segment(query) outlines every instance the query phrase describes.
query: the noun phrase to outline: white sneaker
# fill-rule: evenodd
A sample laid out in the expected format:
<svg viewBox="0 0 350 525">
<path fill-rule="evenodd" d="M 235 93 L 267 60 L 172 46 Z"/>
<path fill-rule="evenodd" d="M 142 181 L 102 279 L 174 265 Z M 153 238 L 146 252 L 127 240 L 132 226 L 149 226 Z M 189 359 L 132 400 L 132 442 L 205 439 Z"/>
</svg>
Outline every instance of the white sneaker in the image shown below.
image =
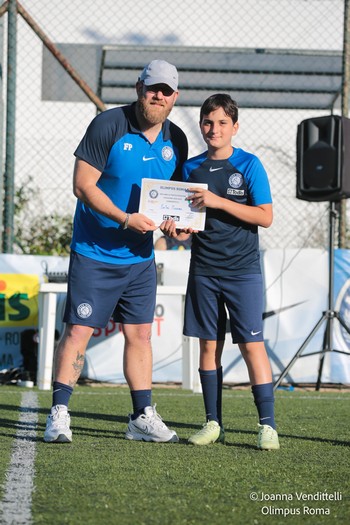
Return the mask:
<svg viewBox="0 0 350 525">
<path fill-rule="evenodd" d="M 56 405 L 51 408 L 51 414 L 47 417 L 46 428 L 44 435 L 44 441 L 54 443 L 67 443 L 72 442 L 72 433 L 70 429 L 70 416 L 67 407 L 64 405 Z"/>
<path fill-rule="evenodd" d="M 156 405 L 145 407 L 144 413 L 134 420 L 130 419 L 125 437 L 130 440 L 160 442 L 178 442 L 179 439 L 175 431 L 169 429 L 162 420 L 160 416 L 156 411 Z"/>
</svg>

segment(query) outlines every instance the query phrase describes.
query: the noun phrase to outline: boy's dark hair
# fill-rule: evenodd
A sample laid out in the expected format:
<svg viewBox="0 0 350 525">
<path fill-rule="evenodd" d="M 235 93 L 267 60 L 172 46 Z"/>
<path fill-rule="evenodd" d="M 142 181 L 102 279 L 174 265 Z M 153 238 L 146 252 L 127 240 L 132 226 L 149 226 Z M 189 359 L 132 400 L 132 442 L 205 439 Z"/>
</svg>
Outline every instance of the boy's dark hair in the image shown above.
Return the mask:
<svg viewBox="0 0 350 525">
<path fill-rule="evenodd" d="M 214 94 L 205 100 L 201 107 L 200 112 L 200 122 L 201 124 L 204 115 L 207 115 L 213 111 L 217 110 L 221 107 L 224 111 L 227 116 L 231 117 L 234 125 L 238 120 L 238 109 L 237 102 L 231 98 L 231 96 L 227 94 Z"/>
</svg>

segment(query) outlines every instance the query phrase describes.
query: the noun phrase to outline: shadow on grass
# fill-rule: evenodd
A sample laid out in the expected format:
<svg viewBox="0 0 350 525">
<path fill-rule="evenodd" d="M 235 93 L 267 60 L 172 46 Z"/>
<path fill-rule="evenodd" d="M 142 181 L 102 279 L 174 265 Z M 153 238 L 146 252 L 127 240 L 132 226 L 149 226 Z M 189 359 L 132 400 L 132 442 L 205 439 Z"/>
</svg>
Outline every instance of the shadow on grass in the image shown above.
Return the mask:
<svg viewBox="0 0 350 525">
<path fill-rule="evenodd" d="M 327 443 L 338 446 L 345 446 L 350 447 L 350 441 L 336 440 L 336 439 L 316 437 L 304 436 L 290 434 L 282 433 L 278 432 L 279 438 L 286 438 L 295 440 L 310 441 L 312 442 Z M 225 430 L 226 436 L 228 433 L 239 434 L 252 434 L 256 435 L 258 433 L 244 430 Z"/>
<path fill-rule="evenodd" d="M 124 416 L 120 416 L 112 414 L 105 414 L 89 412 L 73 411 L 69 410 L 71 417 L 78 418 L 82 418 L 86 419 L 111 421 L 115 422 L 128 423 L 128 417 Z M 8 405 L 0 404 L 0 410 L 9 411 L 16 411 L 16 419 L 19 411 L 24 412 L 31 412 L 39 414 L 48 415 L 49 411 L 47 408 L 20 407 L 17 404 L 13 405 Z M 8 420 L 0 418 L 0 423 L 7 421 L 12 421 L 15 425 L 18 421 Z"/>
<path fill-rule="evenodd" d="M 75 434 L 80 435 L 96 437 L 102 437 L 114 439 L 125 439 L 125 432 L 129 417 L 112 414 L 105 414 L 92 412 L 70 411 L 72 419 L 72 427 Z M 281 433 L 279 431 L 279 437 L 296 440 L 309 441 L 317 443 L 327 443 L 336 446 L 341 446 L 350 447 L 350 441 L 340 440 L 329 438 Z M 74 423 L 80 418 L 86 420 L 105 421 L 113 423 L 125 424 L 125 430 L 121 431 L 114 428 L 108 429 L 99 429 L 91 427 L 86 427 L 78 426 Z M 11 435 L 4 432 L 0 432 L 0 436 L 15 438 L 19 430 L 23 430 L 31 428 L 30 424 L 13 419 L 0 418 L 0 428 L 4 428 L 13 429 L 15 433 Z M 203 425 L 194 425 L 191 423 L 182 423 L 175 421 L 167 421 L 166 424 L 172 428 L 193 430 L 194 429 L 201 429 Z M 225 428 L 226 437 L 233 434 L 256 436 L 257 432 L 249 430 Z M 47 415 L 49 411 L 45 408 L 21 407 L 21 411 L 32 412 Z M 0 404 L 0 410 L 16 411 L 18 415 L 18 405 Z M 227 446 L 231 446 L 245 448 L 256 448 L 250 444 L 230 443 L 226 443 Z M 44 431 L 45 427 L 45 423 L 38 423 L 36 428 L 40 431 Z M 31 438 L 37 441 L 42 441 L 42 436 Z M 180 439 L 180 443 L 187 444 L 187 439 Z"/>
<path fill-rule="evenodd" d="M 111 429 L 101 429 L 90 427 L 84 427 L 73 424 L 80 419 L 88 420 L 105 421 L 112 423 L 121 423 L 125 425 L 125 430 L 128 422 L 128 417 L 109 414 L 94 413 L 90 412 L 70 411 L 72 419 L 72 426 L 74 434 L 88 436 L 109 438 L 113 439 L 126 436 L 124 431 L 119 431 L 111 426 Z M 0 436 L 13 439 L 15 438 L 26 439 L 33 441 L 42 441 L 42 435 L 34 437 L 19 436 L 19 433 L 27 430 L 33 430 L 33 424 L 17 420 L 19 411 L 24 412 L 30 412 L 40 414 L 47 416 L 49 412 L 47 408 L 19 407 L 17 404 L 13 405 L 8 405 L 0 404 L 0 411 L 16 411 L 15 418 L 0 418 L 0 429 L 11 429 L 12 433 L 0 432 Z M 35 426 L 38 432 L 43 433 L 45 429 L 46 423 L 38 423 Z"/>
<path fill-rule="evenodd" d="M 330 438 L 326 438 L 296 435 L 292 434 L 282 433 L 278 432 L 279 438 L 287 438 L 297 440 L 309 441 L 313 442 L 326 443 L 337 446 L 343 446 L 350 447 L 350 441 L 340 440 Z M 248 435 L 257 436 L 257 431 L 246 430 L 240 429 L 232 429 L 225 427 L 226 440 L 230 434 L 241 434 Z M 178 428 L 185 428 L 196 429 L 200 430 L 202 427 L 202 425 L 185 424 L 178 423 L 173 421 L 169 423 L 170 427 L 176 426 Z M 231 446 L 238 446 L 246 448 L 256 448 L 247 444 L 245 445 L 234 443 L 226 443 L 226 445 Z"/>
</svg>

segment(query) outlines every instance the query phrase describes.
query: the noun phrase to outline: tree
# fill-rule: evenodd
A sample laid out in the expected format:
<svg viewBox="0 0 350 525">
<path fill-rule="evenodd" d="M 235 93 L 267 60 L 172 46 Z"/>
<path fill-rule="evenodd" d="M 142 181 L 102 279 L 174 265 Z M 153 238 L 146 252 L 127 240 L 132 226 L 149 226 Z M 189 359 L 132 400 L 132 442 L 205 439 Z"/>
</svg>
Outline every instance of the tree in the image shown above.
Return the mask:
<svg viewBox="0 0 350 525">
<path fill-rule="evenodd" d="M 72 217 L 70 214 L 60 215 L 58 213 L 46 214 L 40 214 L 40 207 L 36 206 L 40 194 L 40 190 L 33 186 L 33 178 L 29 176 L 26 183 L 16 189 L 15 196 L 14 238 L 15 252 L 23 254 L 38 255 L 52 255 L 67 256 L 70 250 L 69 248 L 72 231 Z M 30 209 L 34 202 L 35 208 Z"/>
</svg>

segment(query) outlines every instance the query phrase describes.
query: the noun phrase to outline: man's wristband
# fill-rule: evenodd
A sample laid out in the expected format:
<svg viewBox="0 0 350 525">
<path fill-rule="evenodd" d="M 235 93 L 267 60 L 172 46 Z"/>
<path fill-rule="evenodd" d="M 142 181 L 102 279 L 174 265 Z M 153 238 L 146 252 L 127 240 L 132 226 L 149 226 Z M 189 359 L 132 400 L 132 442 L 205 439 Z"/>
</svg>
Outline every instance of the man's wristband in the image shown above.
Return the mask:
<svg viewBox="0 0 350 525">
<path fill-rule="evenodd" d="M 126 216 L 125 220 L 123 224 L 123 230 L 125 230 L 129 227 L 128 226 L 130 215 L 131 214 L 127 213 Z"/>
</svg>

